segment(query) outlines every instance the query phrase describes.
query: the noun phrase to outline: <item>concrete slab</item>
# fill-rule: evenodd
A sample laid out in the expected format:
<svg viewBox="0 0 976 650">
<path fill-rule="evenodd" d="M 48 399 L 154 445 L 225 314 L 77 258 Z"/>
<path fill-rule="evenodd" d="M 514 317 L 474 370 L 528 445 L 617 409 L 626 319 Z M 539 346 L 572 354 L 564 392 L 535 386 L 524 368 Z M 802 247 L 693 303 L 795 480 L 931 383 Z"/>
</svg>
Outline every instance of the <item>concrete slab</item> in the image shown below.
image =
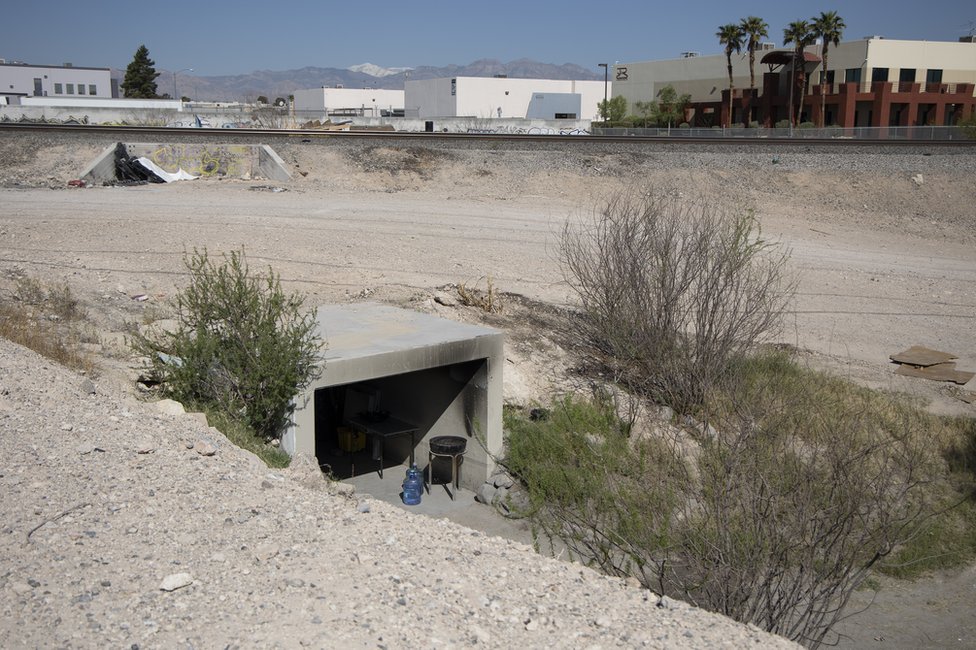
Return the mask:
<svg viewBox="0 0 976 650">
<path fill-rule="evenodd" d="M 430 485 L 430 494 L 425 491 L 420 504 L 410 506 L 403 504 L 400 495 L 402 491 L 401 487 L 407 468 L 406 464 L 385 468 L 383 479 L 375 472 L 360 475 L 343 481 L 355 486 L 357 495 L 365 495 L 397 506 L 405 511 L 437 518 L 443 518 L 490 535 L 504 538 L 531 545 L 532 541 L 531 529 L 526 521 L 506 518 L 488 506 L 475 501 L 475 493 L 462 487 L 452 501 L 444 485 Z"/>
</svg>

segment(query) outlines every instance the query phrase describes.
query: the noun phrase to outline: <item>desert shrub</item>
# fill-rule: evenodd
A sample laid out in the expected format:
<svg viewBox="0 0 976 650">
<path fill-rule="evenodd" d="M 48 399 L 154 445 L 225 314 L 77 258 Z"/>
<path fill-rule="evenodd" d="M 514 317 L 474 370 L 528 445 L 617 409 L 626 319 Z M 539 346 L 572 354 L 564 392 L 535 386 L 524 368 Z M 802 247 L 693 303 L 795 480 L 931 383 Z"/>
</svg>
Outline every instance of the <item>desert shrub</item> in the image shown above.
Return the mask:
<svg viewBox="0 0 976 650">
<path fill-rule="evenodd" d="M 281 287 L 279 278 L 270 268 L 264 276 L 250 273 L 243 250 L 224 255 L 222 263 L 216 265 L 205 251 L 184 255 L 184 264 L 189 274 L 189 283 L 175 298 L 177 325 L 174 331 L 151 331 L 134 339 L 134 348 L 148 358 L 154 378 L 161 383 L 166 394 L 182 402 L 210 407 L 246 424 L 260 437 L 266 440 L 278 438 L 289 421 L 292 398 L 316 377 L 321 344 L 316 328 L 315 312 L 302 312 L 304 298 L 296 293 L 286 294 Z"/>
<path fill-rule="evenodd" d="M 543 539 L 557 539 L 581 559 L 611 574 L 635 576 L 644 586 L 814 647 L 836 640 L 829 631 L 843 617 L 846 601 L 879 562 L 918 537 L 939 505 L 944 464 L 930 444 L 933 421 L 915 407 L 797 366 L 782 353 L 736 361 L 733 371 L 738 380 L 725 382 L 701 410 L 702 419 L 679 418 L 630 434 L 608 402 L 578 399 L 557 401 L 549 419 L 540 422 L 509 414 L 506 467 L 527 488 L 530 517 Z"/>
<path fill-rule="evenodd" d="M 775 124 L 775 128 L 786 129 L 790 127 L 790 119 L 784 119 L 776 122 Z"/>
<path fill-rule="evenodd" d="M 727 373 L 730 361 L 775 333 L 783 312 L 791 299 L 794 285 L 785 274 L 786 254 L 773 244 L 762 239 L 758 224 L 751 213 L 700 199 L 683 199 L 677 191 L 638 190 L 615 196 L 591 215 L 568 221 L 561 234 L 560 253 L 564 276 L 581 301 L 576 330 L 589 364 L 634 393 L 684 412 L 701 405 L 709 389 Z"/>
<path fill-rule="evenodd" d="M 798 126 L 799 129 L 812 129 L 816 127 L 816 126 L 813 122 L 805 121 L 806 122 L 801 122 Z"/>
</svg>

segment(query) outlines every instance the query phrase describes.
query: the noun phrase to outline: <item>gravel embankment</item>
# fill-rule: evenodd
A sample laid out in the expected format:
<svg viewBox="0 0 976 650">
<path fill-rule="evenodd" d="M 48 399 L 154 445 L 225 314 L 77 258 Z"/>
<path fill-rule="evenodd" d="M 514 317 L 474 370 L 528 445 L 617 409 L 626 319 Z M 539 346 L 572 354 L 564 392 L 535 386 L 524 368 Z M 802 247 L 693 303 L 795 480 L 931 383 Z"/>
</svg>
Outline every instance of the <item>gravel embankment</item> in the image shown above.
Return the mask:
<svg viewBox="0 0 976 650">
<path fill-rule="evenodd" d="M 94 393 L 86 380 L 0 338 L 0 442 L 3 528 L 0 532 L 0 637 L 5 647 L 413 647 L 793 647 L 789 642 L 675 601 L 660 603 L 655 595 L 577 565 L 540 557 L 523 545 L 490 537 L 451 523 L 402 512 L 389 504 L 341 493 L 310 470 L 271 471 L 187 415 L 168 415 L 129 397 Z"/>
</svg>

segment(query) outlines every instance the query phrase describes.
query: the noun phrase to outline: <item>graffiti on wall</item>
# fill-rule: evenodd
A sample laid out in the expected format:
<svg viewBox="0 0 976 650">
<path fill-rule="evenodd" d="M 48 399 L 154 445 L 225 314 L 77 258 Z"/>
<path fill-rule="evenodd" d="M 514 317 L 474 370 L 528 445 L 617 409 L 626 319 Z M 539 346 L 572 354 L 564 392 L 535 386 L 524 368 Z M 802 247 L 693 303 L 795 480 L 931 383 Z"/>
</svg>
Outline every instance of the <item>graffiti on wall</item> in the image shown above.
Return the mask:
<svg viewBox="0 0 976 650">
<path fill-rule="evenodd" d="M 239 177 L 251 171 L 251 160 L 254 155 L 253 148 L 243 145 L 181 145 L 174 144 L 161 146 L 146 156 L 164 170 L 172 172 L 182 169 L 194 175 L 202 177 L 229 176 Z"/>
</svg>

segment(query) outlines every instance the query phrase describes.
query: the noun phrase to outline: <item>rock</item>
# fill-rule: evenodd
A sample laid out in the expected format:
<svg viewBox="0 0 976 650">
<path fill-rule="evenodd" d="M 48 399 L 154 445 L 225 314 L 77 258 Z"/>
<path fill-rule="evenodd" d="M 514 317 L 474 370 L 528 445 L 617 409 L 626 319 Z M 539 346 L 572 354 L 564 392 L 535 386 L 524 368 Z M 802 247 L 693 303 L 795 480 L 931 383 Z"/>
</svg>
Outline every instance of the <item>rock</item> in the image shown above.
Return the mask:
<svg viewBox="0 0 976 650">
<path fill-rule="evenodd" d="M 443 291 L 437 291 L 434 295 L 434 301 L 441 305 L 449 307 L 454 307 L 458 305 L 457 300 L 451 295 Z"/>
<path fill-rule="evenodd" d="M 217 450 L 216 446 L 210 442 L 204 440 L 196 443 L 194 447 L 197 453 L 203 456 L 213 456 L 216 454 Z"/>
<path fill-rule="evenodd" d="M 153 453 L 155 452 L 157 448 L 155 442 L 150 440 L 147 440 L 140 443 L 136 448 L 136 452 L 143 455 Z"/>
<path fill-rule="evenodd" d="M 155 403 L 156 409 L 164 414 L 173 415 L 177 415 L 184 414 L 186 411 L 181 403 L 171 399 L 164 399 Z"/>
<path fill-rule="evenodd" d="M 357 511 L 361 513 L 370 513 L 370 506 L 367 501 L 363 500 L 358 503 L 357 507 Z"/>
<path fill-rule="evenodd" d="M 254 553 L 255 557 L 258 561 L 265 562 L 275 557 L 279 554 L 279 550 L 277 546 L 270 544 L 264 544 L 257 548 Z"/>
<path fill-rule="evenodd" d="M 190 573 L 178 573 L 167 576 L 160 585 L 159 589 L 164 591 L 171 592 L 188 586 L 193 583 L 193 579 Z"/>
<path fill-rule="evenodd" d="M 87 395 L 92 395 L 96 394 L 96 388 L 93 382 L 90 379 L 86 378 L 82 380 L 79 386 L 81 393 Z"/>
<path fill-rule="evenodd" d="M 916 186 L 920 187 L 923 185 L 924 181 L 923 175 L 920 173 L 911 177 L 911 181 L 912 180 Z"/>
<path fill-rule="evenodd" d="M 496 497 L 497 490 L 491 482 L 484 482 L 478 489 L 475 498 L 478 502 L 489 505 L 491 505 Z"/>
<path fill-rule="evenodd" d="M 202 412 L 187 412 L 186 414 L 203 425 L 209 428 L 209 423 L 206 414 Z"/>
<path fill-rule="evenodd" d="M 507 489 L 512 487 L 514 484 L 514 479 L 505 473 L 499 473 L 492 476 L 489 480 L 494 487 Z"/>
<path fill-rule="evenodd" d="M 30 585 L 24 582 L 18 582 L 11 583 L 11 589 L 18 595 L 24 595 L 33 591 Z"/>
</svg>

